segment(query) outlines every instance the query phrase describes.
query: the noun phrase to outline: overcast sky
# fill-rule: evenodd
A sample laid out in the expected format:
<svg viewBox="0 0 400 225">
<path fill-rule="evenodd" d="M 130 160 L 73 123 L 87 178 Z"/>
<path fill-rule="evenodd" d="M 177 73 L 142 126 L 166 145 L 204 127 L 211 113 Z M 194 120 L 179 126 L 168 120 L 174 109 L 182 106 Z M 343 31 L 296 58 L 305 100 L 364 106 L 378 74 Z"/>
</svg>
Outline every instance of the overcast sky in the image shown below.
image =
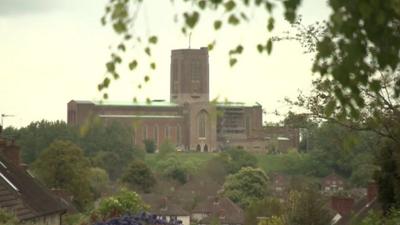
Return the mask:
<svg viewBox="0 0 400 225">
<path fill-rule="evenodd" d="M 95 100 L 101 98 L 96 86 L 103 78 L 105 70 L 104 64 L 109 54 L 108 46 L 115 40 L 115 35 L 108 29 L 101 26 L 100 21 L 106 0 L 0 0 L 0 114 L 11 114 L 16 116 L 4 119 L 4 126 L 27 126 L 30 122 L 43 119 L 50 120 L 66 120 L 67 112 L 67 103 L 71 100 Z M 234 29 L 223 29 L 216 34 L 210 25 L 212 21 L 204 20 L 204 24 L 195 29 L 192 36 L 192 48 L 199 48 L 206 45 L 212 40 L 217 39 L 217 48 L 210 53 L 210 90 L 211 98 L 218 97 L 222 100 L 238 101 L 250 103 L 258 102 L 262 104 L 267 113 L 264 117 L 265 121 L 276 120 L 271 113 L 275 110 L 284 112 L 287 108 L 282 100 L 286 97 L 296 97 L 298 90 L 309 91 L 312 77 L 310 70 L 311 64 L 311 56 L 303 54 L 299 44 L 290 42 L 281 42 L 275 45 L 271 56 L 259 55 L 254 46 L 268 37 L 264 29 L 265 18 L 255 13 L 250 22 Z M 140 101 L 148 97 L 155 99 L 169 99 L 169 79 L 170 49 L 188 48 L 188 40 L 180 32 L 180 27 L 173 22 L 173 14 L 178 10 L 166 0 L 146 0 L 140 12 L 136 26 L 138 31 L 159 36 L 159 43 L 154 50 L 154 57 L 157 63 L 157 71 L 153 74 L 149 83 L 139 92 L 136 88 L 140 74 L 123 71 L 122 78 L 109 89 L 110 100 L 131 101 L 135 95 Z M 324 0 L 304 0 L 301 12 L 306 24 L 326 19 L 330 14 Z M 244 43 L 245 51 L 234 68 L 229 68 L 227 51 L 239 43 Z M 283 19 L 280 11 L 275 11 L 277 34 L 290 28 Z"/>
</svg>

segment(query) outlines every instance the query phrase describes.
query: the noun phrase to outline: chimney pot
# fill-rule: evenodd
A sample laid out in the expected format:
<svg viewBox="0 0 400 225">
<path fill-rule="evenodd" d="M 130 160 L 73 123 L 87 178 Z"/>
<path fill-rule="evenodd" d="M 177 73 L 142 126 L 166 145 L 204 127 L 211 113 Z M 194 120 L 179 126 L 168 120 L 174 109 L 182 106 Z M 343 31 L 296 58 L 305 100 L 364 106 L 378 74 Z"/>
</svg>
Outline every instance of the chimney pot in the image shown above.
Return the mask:
<svg viewBox="0 0 400 225">
<path fill-rule="evenodd" d="M 337 212 L 342 216 L 349 215 L 351 212 L 354 205 L 354 199 L 349 197 L 333 196 L 331 198 L 331 208 Z"/>
<path fill-rule="evenodd" d="M 378 187 L 377 183 L 373 182 L 371 182 L 368 184 L 367 193 L 367 198 L 368 202 L 370 202 L 376 198 L 378 194 Z"/>
</svg>

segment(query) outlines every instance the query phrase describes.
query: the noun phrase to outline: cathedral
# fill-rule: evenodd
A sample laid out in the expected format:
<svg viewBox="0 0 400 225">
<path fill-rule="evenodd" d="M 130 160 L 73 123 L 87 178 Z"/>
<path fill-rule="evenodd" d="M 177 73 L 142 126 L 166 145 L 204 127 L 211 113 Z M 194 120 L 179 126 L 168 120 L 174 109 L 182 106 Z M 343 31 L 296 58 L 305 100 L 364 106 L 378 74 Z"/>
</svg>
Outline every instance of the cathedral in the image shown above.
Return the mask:
<svg viewBox="0 0 400 225">
<path fill-rule="evenodd" d="M 263 112 L 262 107 L 259 103 L 247 104 L 235 102 L 214 102 L 209 100 L 209 60 L 207 47 L 199 49 L 184 49 L 172 50 L 171 56 L 170 79 L 170 102 L 156 100 L 144 103 L 132 102 L 92 101 L 71 100 L 68 104 L 68 124 L 81 125 L 91 117 L 99 118 L 105 121 L 115 120 L 134 125 L 134 130 L 132 137 L 136 145 L 143 146 L 145 140 L 153 140 L 156 146 L 167 140 L 174 144 L 181 151 L 195 151 L 206 152 L 218 151 L 228 146 L 239 147 L 249 151 L 262 152 L 284 152 L 291 148 L 297 149 L 299 142 L 299 133 L 298 129 L 282 127 L 264 127 L 262 118 Z"/>
</svg>

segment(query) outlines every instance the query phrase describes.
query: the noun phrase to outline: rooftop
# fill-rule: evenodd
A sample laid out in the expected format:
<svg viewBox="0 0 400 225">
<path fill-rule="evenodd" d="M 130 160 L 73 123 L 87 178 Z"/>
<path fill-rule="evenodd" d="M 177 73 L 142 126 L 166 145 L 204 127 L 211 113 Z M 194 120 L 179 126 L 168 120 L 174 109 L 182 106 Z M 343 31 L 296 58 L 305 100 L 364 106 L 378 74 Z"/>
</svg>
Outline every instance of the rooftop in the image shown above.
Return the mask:
<svg viewBox="0 0 400 225">
<path fill-rule="evenodd" d="M 66 211 L 66 207 L 58 198 L 54 196 L 44 187 L 40 184 L 24 170 L 15 165 L 9 161 L 0 153 L 0 160 L 1 164 L 0 169 L 0 207 L 8 209 L 15 212 L 18 219 L 23 220 L 34 218 L 50 214 Z"/>
<path fill-rule="evenodd" d="M 93 104 L 99 106 L 131 106 L 150 107 L 175 107 L 179 106 L 178 104 L 165 101 L 161 100 L 155 100 L 147 102 L 127 101 L 113 101 L 103 100 L 97 101 L 79 100 L 72 100 L 75 102 L 79 104 Z"/>
</svg>

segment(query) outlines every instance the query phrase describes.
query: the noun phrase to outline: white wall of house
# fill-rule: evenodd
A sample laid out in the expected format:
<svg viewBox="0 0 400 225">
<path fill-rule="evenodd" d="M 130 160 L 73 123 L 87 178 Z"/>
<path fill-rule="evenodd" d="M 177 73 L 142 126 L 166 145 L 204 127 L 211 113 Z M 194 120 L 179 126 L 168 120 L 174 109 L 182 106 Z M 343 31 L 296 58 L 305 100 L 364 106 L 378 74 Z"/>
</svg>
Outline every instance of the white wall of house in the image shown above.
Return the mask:
<svg viewBox="0 0 400 225">
<path fill-rule="evenodd" d="M 196 221 L 199 221 L 204 218 L 207 217 L 207 214 L 201 213 L 193 213 L 192 215 L 192 219 Z"/>
<path fill-rule="evenodd" d="M 42 217 L 34 219 L 36 220 L 31 221 L 27 220 L 35 225 L 61 225 L 61 214 L 51 214 L 53 215 L 49 215 Z"/>
<path fill-rule="evenodd" d="M 182 225 L 190 225 L 190 216 L 188 215 L 186 216 L 165 216 L 164 218 L 168 221 L 172 220 L 171 219 L 171 217 L 176 217 L 176 219 L 182 221 Z"/>
</svg>

